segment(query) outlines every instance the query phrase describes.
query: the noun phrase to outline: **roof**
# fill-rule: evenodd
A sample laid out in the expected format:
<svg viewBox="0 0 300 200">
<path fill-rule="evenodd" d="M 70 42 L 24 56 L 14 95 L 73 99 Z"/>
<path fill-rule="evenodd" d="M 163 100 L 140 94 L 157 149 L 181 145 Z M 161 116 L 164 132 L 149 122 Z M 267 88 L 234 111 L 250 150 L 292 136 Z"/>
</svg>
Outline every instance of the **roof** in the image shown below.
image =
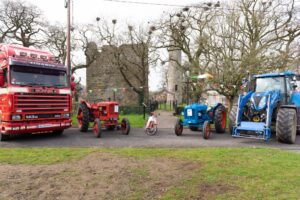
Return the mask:
<svg viewBox="0 0 300 200">
<path fill-rule="evenodd" d="M 18 45 L 6 44 L 0 44 L 0 58 L 4 63 L 0 66 L 4 67 L 9 60 L 9 65 L 35 66 L 38 67 L 52 68 L 63 69 L 66 67 L 64 65 L 59 63 L 54 56 L 54 55 L 49 52 L 33 48 L 29 48 Z"/>
<path fill-rule="evenodd" d="M 260 74 L 252 76 L 255 78 L 259 78 L 272 77 L 285 76 L 289 76 L 296 75 L 295 73 L 291 72 L 283 72 L 281 73 L 272 73 Z"/>
</svg>

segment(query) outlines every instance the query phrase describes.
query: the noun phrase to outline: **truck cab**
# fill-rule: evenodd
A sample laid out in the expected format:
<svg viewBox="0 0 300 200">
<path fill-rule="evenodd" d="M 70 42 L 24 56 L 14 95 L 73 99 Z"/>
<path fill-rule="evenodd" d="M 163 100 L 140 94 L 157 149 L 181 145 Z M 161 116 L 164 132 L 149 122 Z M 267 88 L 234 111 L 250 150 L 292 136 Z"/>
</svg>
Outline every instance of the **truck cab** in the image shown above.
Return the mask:
<svg viewBox="0 0 300 200">
<path fill-rule="evenodd" d="M 70 81 L 67 77 L 67 68 L 58 62 L 52 54 L 45 51 L 13 45 L 4 44 L 0 44 L 0 119 L 1 141 L 6 140 L 13 134 L 15 135 L 27 133 L 37 133 L 52 132 L 58 134 L 62 134 L 63 130 L 71 126 L 71 122 L 70 115 L 72 107 L 72 99 L 70 85 Z"/>
</svg>

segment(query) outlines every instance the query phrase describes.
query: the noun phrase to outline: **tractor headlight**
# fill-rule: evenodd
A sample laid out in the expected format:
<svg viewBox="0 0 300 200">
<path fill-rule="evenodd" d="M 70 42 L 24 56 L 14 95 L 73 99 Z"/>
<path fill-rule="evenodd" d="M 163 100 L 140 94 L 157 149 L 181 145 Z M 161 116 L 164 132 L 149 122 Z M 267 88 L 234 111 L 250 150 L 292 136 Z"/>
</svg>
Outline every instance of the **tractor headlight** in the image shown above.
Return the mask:
<svg viewBox="0 0 300 200">
<path fill-rule="evenodd" d="M 70 113 L 64 113 L 64 117 L 67 118 L 69 118 L 70 117 Z"/>
<path fill-rule="evenodd" d="M 266 106 L 267 100 L 267 99 L 265 95 L 264 98 L 263 96 L 258 105 L 259 110 L 260 109 L 262 109 Z"/>
<path fill-rule="evenodd" d="M 12 115 L 12 120 L 21 120 L 21 115 Z"/>
</svg>

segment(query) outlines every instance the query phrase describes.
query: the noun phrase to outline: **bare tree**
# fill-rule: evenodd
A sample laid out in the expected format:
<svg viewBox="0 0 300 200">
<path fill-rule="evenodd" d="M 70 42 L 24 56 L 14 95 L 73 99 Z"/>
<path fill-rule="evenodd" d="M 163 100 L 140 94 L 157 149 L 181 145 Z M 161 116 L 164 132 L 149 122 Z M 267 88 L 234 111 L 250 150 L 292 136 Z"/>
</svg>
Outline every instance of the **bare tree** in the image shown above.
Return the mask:
<svg viewBox="0 0 300 200">
<path fill-rule="evenodd" d="M 262 2 L 258 0 L 242 0 L 234 7 L 228 7 L 221 12 L 214 23 L 215 25 L 211 27 L 209 32 L 210 38 L 209 43 L 210 49 L 209 54 L 205 54 L 205 58 L 210 63 L 208 70 L 214 76 L 211 87 L 226 97 L 232 103 L 237 94 L 243 77 L 247 77 L 249 74 L 253 74 L 285 70 L 292 61 L 294 55 L 293 47 L 295 40 L 300 34 L 299 26 L 295 22 L 294 9 L 294 1 L 290 0 L 290 4 L 283 3 L 279 0 Z"/>
<path fill-rule="evenodd" d="M 108 22 L 102 20 L 101 22 L 98 22 L 97 28 L 97 32 L 99 36 L 100 40 L 104 41 L 106 45 L 108 45 L 111 50 L 112 57 L 111 61 L 111 65 L 115 66 L 120 73 L 127 84 L 134 92 L 138 94 L 139 98 L 139 104 L 145 101 L 149 98 L 144 94 L 148 94 L 148 86 L 149 66 L 155 65 L 159 57 L 154 48 L 153 49 L 152 38 L 153 28 L 147 29 L 141 26 L 136 28 L 128 24 L 125 31 L 118 31 L 117 21 L 112 19 L 112 24 L 106 23 Z"/>
<path fill-rule="evenodd" d="M 80 24 L 82 25 L 77 25 L 75 26 L 73 31 L 74 37 L 73 39 L 74 47 L 73 47 L 75 51 L 80 51 L 84 54 L 85 58 L 85 64 L 81 61 L 73 62 L 74 67 L 72 67 L 72 72 L 73 74 L 76 70 L 81 69 L 88 68 L 92 63 L 96 61 L 98 48 L 96 43 L 100 43 L 101 45 L 101 42 L 95 39 L 94 36 L 96 34 L 94 26 L 89 24 L 84 25 Z"/>
<path fill-rule="evenodd" d="M 5 40 L 9 40 L 16 43 L 21 43 L 24 47 L 35 46 L 39 46 L 42 44 L 40 36 L 44 24 L 42 21 L 42 15 L 41 10 L 37 7 L 33 5 L 23 1 L 19 0 L 6 0 L 1 4 L 0 25 L 0 31 L 1 35 L 0 38 L 2 43 Z"/>
<path fill-rule="evenodd" d="M 209 37 L 208 31 L 210 27 L 212 22 L 216 17 L 216 12 L 215 8 L 216 4 L 209 3 L 204 8 L 203 6 L 186 8 L 171 14 L 161 20 L 157 25 L 157 30 L 159 38 L 159 42 L 156 48 L 166 48 L 170 51 L 174 50 L 178 50 L 182 51 L 183 55 L 184 62 L 180 63 L 176 60 L 169 60 L 171 61 L 175 61 L 179 67 L 181 71 L 190 71 L 190 75 L 197 75 L 206 71 L 208 65 L 209 60 L 204 59 L 204 55 L 208 54 L 209 50 L 210 49 L 208 45 Z M 201 88 L 196 85 L 192 84 L 188 86 L 192 92 L 191 95 L 193 95 L 195 100 L 200 98 L 201 94 L 206 88 Z"/>
<path fill-rule="evenodd" d="M 45 44 L 49 50 L 53 53 L 60 59 L 63 64 L 65 64 L 66 60 L 67 49 L 66 42 L 67 39 L 66 34 L 65 32 L 66 28 L 64 25 L 58 24 L 54 24 L 56 25 L 49 25 L 45 31 Z"/>
</svg>

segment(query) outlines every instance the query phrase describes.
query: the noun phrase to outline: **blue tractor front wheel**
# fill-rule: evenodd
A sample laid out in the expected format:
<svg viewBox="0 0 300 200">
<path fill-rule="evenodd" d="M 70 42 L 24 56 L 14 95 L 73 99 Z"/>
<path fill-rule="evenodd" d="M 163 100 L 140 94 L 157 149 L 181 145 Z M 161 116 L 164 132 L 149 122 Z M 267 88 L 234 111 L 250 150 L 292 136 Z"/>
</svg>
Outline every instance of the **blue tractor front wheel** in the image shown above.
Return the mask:
<svg viewBox="0 0 300 200">
<path fill-rule="evenodd" d="M 181 136 L 183 131 L 182 119 L 181 121 L 181 119 L 177 119 L 175 125 L 174 129 L 175 133 L 177 136 Z"/>
<path fill-rule="evenodd" d="M 203 138 L 205 139 L 209 139 L 211 134 L 210 123 L 209 121 L 205 121 L 203 125 Z"/>
</svg>

